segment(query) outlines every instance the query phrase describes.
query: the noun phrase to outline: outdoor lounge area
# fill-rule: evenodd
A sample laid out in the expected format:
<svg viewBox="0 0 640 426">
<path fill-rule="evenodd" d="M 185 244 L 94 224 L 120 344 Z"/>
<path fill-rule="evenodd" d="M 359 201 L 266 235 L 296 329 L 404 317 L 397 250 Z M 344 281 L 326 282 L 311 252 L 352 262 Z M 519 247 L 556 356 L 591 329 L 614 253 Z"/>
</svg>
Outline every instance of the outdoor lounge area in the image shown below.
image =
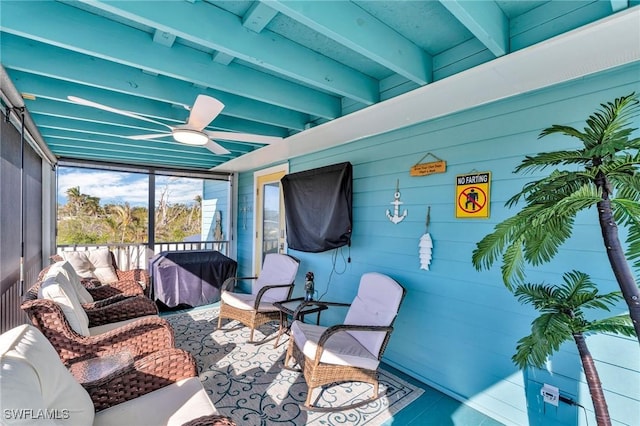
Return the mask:
<svg viewBox="0 0 640 426">
<path fill-rule="evenodd" d="M 291 297 L 288 283 L 296 276 L 297 260 L 286 273 L 282 262 L 291 262 L 290 256 L 275 254 L 267 255 L 259 280 L 264 283 L 257 303 L 264 315 L 270 309 L 277 314 L 248 326 L 236 320 L 231 320 L 231 328 L 220 329 L 226 297 L 219 303 L 176 311 L 160 313 L 151 299 L 143 295 L 143 281 L 121 280 L 102 285 L 96 278 L 81 277 L 76 271 L 78 254 L 86 254 L 88 258 L 114 258 L 107 249 L 63 253 L 75 262 L 58 260 L 44 269 L 21 306 L 33 324 L 18 326 L 0 335 L 3 392 L 0 398 L 4 421 L 10 424 L 44 417 L 79 424 L 117 424 L 222 425 L 274 423 L 320 425 L 348 419 L 350 424 L 393 424 L 424 424 L 426 417 L 434 424 L 449 424 L 451 418 L 460 423 L 490 425 L 501 424 L 389 366 L 378 365 L 393 329 L 392 325 L 405 294 L 403 287 L 387 276 L 377 273 L 363 274 L 358 294 L 352 303 L 340 303 L 294 300 L 299 306 L 289 319 L 281 317 L 285 311 L 266 307 L 269 294 L 284 288 L 283 297 Z M 304 303 L 348 308 L 343 324 L 334 328 L 305 323 L 298 313 L 304 311 Z M 337 337 L 327 342 L 315 331 L 321 329 Z M 320 356 L 306 346 L 319 338 Z M 255 331 L 263 336 L 260 342 L 251 341 Z M 291 331 L 281 332 L 290 319 Z M 133 283 L 141 288 L 132 292 Z M 292 369 L 298 363 L 303 369 Z"/>
<path fill-rule="evenodd" d="M 576 426 L 640 424 L 640 2 L 636 0 L 434 0 L 246 1 L 242 0 L 54 1 L 0 1 L 0 423 L 222 425 L 451 425 Z"/>
</svg>

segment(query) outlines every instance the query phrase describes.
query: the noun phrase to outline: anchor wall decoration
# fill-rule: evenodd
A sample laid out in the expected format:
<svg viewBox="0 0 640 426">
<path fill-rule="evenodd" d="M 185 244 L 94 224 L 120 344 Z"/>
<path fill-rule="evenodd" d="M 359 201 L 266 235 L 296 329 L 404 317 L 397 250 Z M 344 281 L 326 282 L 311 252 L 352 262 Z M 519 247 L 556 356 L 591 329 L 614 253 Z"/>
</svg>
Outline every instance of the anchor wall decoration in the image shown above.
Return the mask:
<svg viewBox="0 0 640 426">
<path fill-rule="evenodd" d="M 399 200 L 401 195 L 399 189 L 399 178 L 397 181 L 395 194 L 394 195 L 394 201 L 389 204 L 394 205 L 394 211 L 393 216 L 388 208 L 386 212 L 386 215 L 392 223 L 397 224 L 401 222 L 407 215 L 407 211 L 406 208 L 400 216 L 400 205 L 404 203 Z"/>
</svg>

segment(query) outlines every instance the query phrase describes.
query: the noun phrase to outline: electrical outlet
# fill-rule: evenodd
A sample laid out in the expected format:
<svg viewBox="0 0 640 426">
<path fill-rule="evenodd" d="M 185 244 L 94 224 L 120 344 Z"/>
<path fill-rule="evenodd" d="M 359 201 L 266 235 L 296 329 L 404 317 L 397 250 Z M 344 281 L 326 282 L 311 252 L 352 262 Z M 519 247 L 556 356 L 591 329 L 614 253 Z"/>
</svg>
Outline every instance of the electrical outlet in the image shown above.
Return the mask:
<svg viewBox="0 0 640 426">
<path fill-rule="evenodd" d="M 548 403 L 557 407 L 559 400 L 559 388 L 545 383 L 541 390 L 541 394 L 545 403 Z"/>
</svg>

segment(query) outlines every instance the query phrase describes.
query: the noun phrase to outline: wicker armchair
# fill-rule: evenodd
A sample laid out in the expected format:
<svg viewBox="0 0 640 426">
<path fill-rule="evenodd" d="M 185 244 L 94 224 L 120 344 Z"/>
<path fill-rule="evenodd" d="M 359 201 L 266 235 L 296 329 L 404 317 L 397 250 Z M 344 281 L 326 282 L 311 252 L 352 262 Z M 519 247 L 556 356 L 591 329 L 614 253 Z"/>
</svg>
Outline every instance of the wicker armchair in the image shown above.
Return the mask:
<svg viewBox="0 0 640 426">
<path fill-rule="evenodd" d="M 63 362 L 67 363 L 97 356 L 117 350 L 127 350 L 137 359 L 159 350 L 175 346 L 173 330 L 165 320 L 157 316 L 148 316 L 133 320 L 123 321 L 90 328 L 90 335 L 84 335 L 77 332 L 71 327 L 62 310 L 54 301 L 43 299 L 24 301 L 21 307 L 28 315 L 33 325 L 37 327 L 47 338 L 55 348 Z M 109 326 L 113 327 L 101 332 L 104 328 Z"/>
<path fill-rule="evenodd" d="M 233 420 L 226 416 L 218 415 L 210 415 L 208 416 L 203 416 L 183 424 L 182 426 L 236 426 L 236 424 Z"/>
<path fill-rule="evenodd" d="M 273 302 L 289 299 L 293 290 L 295 279 L 299 265 L 299 260 L 289 255 L 271 253 L 266 255 L 259 277 L 236 277 L 226 280 L 222 286 L 220 309 L 217 329 L 221 328 L 223 318 L 237 320 L 251 329 L 249 341 L 253 341 L 254 330 L 261 325 L 273 321 L 278 321 L 280 317 L 280 311 L 274 306 Z M 239 280 L 253 280 L 250 294 L 232 292 Z"/>
<path fill-rule="evenodd" d="M 82 306 L 86 313 L 89 321 L 89 326 L 92 327 L 138 318 L 145 316 L 154 315 L 158 315 L 158 309 L 154 302 L 145 296 L 126 297 L 119 295 L 89 303 L 83 303 Z M 25 294 L 25 300 L 38 300 L 38 292 L 42 282 L 38 282 L 31 287 Z"/>
<path fill-rule="evenodd" d="M 138 281 L 124 278 L 129 275 L 122 275 L 123 278 L 114 282 L 103 284 L 99 280 L 91 278 L 81 278 L 81 282 L 90 294 L 94 300 L 101 300 L 116 296 L 121 297 L 130 297 L 140 295 L 145 295 L 145 290 Z M 54 263 L 42 269 L 38 276 L 37 281 L 42 281 L 53 265 L 64 260 L 60 255 L 54 255 L 49 258 Z"/>
<path fill-rule="evenodd" d="M 154 315 L 158 314 L 158 309 L 156 304 L 150 299 L 145 296 L 140 295 L 134 296 L 126 296 L 122 294 L 118 294 L 101 300 L 94 300 L 92 294 L 81 283 L 81 281 L 70 264 L 65 261 L 61 261 L 47 268 L 47 274 L 42 277 L 43 280 L 49 276 L 61 271 L 69 281 L 75 290 L 82 307 L 85 311 L 89 319 L 89 326 L 93 327 L 110 323 L 122 321 L 149 315 Z M 25 300 L 35 300 L 40 298 L 39 294 L 43 281 L 37 281 L 26 293 Z"/>
<path fill-rule="evenodd" d="M 405 294 L 404 288 L 391 278 L 378 273 L 365 273 L 361 279 L 357 296 L 351 304 L 324 302 L 306 302 L 302 305 L 315 304 L 323 304 L 327 306 L 349 306 L 345 319 L 343 324 L 326 327 L 294 321 L 291 327 L 291 335 L 284 364 L 288 368 L 291 358 L 299 364 L 306 382 L 309 388 L 304 408 L 316 411 L 332 411 L 345 410 L 366 404 L 379 397 L 377 373 L 378 366 L 391 334 L 396 316 Z M 333 407 L 319 407 L 311 403 L 313 389 L 317 387 L 352 381 L 370 383 L 373 387 L 373 397 L 349 406 Z"/>
<path fill-rule="evenodd" d="M 110 291 L 119 290 L 124 293 L 129 295 L 134 294 L 144 294 L 149 296 L 150 288 L 150 278 L 147 271 L 139 268 L 128 270 L 121 270 L 118 266 L 113 252 L 105 248 L 92 250 L 63 252 L 63 255 L 58 254 L 51 256 L 50 259 L 55 262 L 62 260 L 70 260 L 74 266 L 80 270 L 87 287 L 92 287 L 96 288 L 106 285 L 111 288 Z M 99 276 L 93 277 L 94 274 L 82 269 L 81 264 L 88 261 L 97 263 L 105 269 L 108 267 L 112 272 L 108 275 L 112 277 L 107 282 Z"/>
<path fill-rule="evenodd" d="M 60 271 L 46 278 L 40 290 L 42 298 L 24 301 L 21 306 L 33 323 L 49 340 L 65 363 L 93 357 L 116 350 L 128 350 L 136 360 L 155 351 L 175 346 L 173 330 L 167 321 L 156 315 L 147 316 L 95 326 L 90 323 L 89 317 L 78 300 L 72 285 Z"/>
<path fill-rule="evenodd" d="M 68 366 L 69 370 L 77 381 L 82 385 L 91 398 L 96 412 L 122 403 L 190 377 L 197 377 L 198 373 L 196 362 L 192 355 L 187 351 L 176 348 L 169 348 L 155 352 L 136 361 L 126 352 L 119 352 L 85 360 L 73 363 Z"/>
<path fill-rule="evenodd" d="M 54 349 L 41 332 L 31 325 L 22 325 L 0 335 L 0 380 L 4 388 L 12 391 L 0 393 L 0 406 L 3 410 L 28 411 L 35 413 L 53 413 L 65 424 L 102 426 L 111 425 L 156 425 L 179 426 L 195 421 L 211 425 L 221 419 L 197 376 L 196 364 L 192 356 L 181 349 L 169 349 L 147 356 L 133 363 L 127 362 L 106 375 L 100 375 L 96 380 L 86 381 L 84 377 L 78 377 L 78 373 L 87 373 L 87 364 L 103 363 L 100 358 L 74 364 L 68 370 L 59 360 Z"/>
</svg>

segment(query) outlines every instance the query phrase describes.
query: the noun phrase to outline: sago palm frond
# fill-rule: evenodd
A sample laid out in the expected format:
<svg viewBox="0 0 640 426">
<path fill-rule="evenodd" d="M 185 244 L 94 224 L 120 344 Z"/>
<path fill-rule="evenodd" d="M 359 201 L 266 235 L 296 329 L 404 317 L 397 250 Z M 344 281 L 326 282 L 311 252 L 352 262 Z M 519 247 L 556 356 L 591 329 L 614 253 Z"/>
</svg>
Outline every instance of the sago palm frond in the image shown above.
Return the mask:
<svg viewBox="0 0 640 426">
<path fill-rule="evenodd" d="M 588 140 L 594 144 L 590 145 L 585 144 L 585 148 L 590 149 L 599 144 L 605 144 L 610 140 L 615 140 L 619 138 L 618 133 L 627 131 L 626 127 L 631 123 L 631 119 L 638 113 L 638 101 L 633 92 L 632 94 L 615 99 L 614 101 L 601 104 L 601 109 L 590 116 L 587 120 L 587 127 L 584 132 L 588 134 Z"/>
<path fill-rule="evenodd" d="M 520 285 L 515 289 L 514 294 L 517 297 L 518 301 L 524 304 L 529 304 L 533 305 L 535 309 L 543 309 L 551 304 L 556 298 L 555 294 L 556 290 L 554 286 L 549 285 L 525 283 L 525 284 Z"/>
<path fill-rule="evenodd" d="M 535 266 L 548 262 L 556 255 L 561 245 L 570 237 L 573 226 L 574 217 L 566 216 L 567 217 L 549 215 L 548 219 L 542 222 L 536 222 L 535 226 L 527 229 L 523 236 L 524 240 L 524 257 L 526 261 Z"/>
<path fill-rule="evenodd" d="M 631 174 L 624 172 L 620 173 L 614 172 L 606 176 L 608 179 L 611 185 L 616 191 L 615 197 L 636 201 L 640 201 L 640 173 Z M 636 166 L 637 169 L 640 166 Z"/>
<path fill-rule="evenodd" d="M 576 189 L 573 193 L 554 203 L 529 205 L 523 208 L 516 216 L 497 225 L 494 232 L 486 236 L 477 245 L 472 257 L 473 264 L 478 269 L 483 268 L 487 269 L 502 256 L 502 269 L 503 282 L 511 289 L 514 285 L 523 281 L 524 277 L 524 262 L 534 265 L 539 265 L 550 261 L 557 253 L 561 245 L 571 236 L 576 215 L 578 211 L 594 206 L 602 199 L 599 190 L 592 185 L 585 185 Z"/>
<path fill-rule="evenodd" d="M 602 191 L 593 184 L 587 184 L 578 188 L 572 193 L 568 195 L 549 208 L 549 214 L 554 215 L 573 216 L 580 211 L 595 206 L 600 201 L 602 201 Z"/>
<path fill-rule="evenodd" d="M 640 225 L 637 221 L 638 219 L 636 216 L 636 221 L 633 225 L 628 225 L 628 231 L 627 242 L 628 246 L 627 250 L 625 254 L 635 269 L 640 269 Z"/>
<path fill-rule="evenodd" d="M 592 176 L 583 172 L 575 172 L 554 170 L 550 175 L 538 180 L 527 183 L 520 192 L 511 197 L 505 204 L 509 208 L 514 206 L 520 199 L 524 199 L 529 204 L 549 203 L 553 204 L 570 194 L 574 192 L 581 187 L 592 182 Z"/>
<path fill-rule="evenodd" d="M 544 336 L 541 336 L 532 334 L 521 338 L 517 343 L 516 352 L 512 357 L 512 362 L 521 369 L 524 369 L 530 366 L 541 368 L 546 362 L 549 356 L 553 354 L 554 350 L 552 346 L 548 342 Z"/>
<path fill-rule="evenodd" d="M 629 140 L 627 143 L 627 149 L 631 149 L 640 150 L 640 137 Z"/>
<path fill-rule="evenodd" d="M 571 339 L 573 330 L 570 326 L 571 318 L 566 314 L 562 312 L 547 312 L 542 314 L 532 321 L 532 335 L 543 336 L 553 351 L 557 351 L 562 343 L 570 339 Z"/>
<path fill-rule="evenodd" d="M 512 289 L 513 285 L 517 283 L 521 283 L 525 277 L 525 263 L 523 249 L 523 239 L 516 240 L 505 249 L 503 254 L 501 270 L 503 282 L 510 289 Z"/>
<path fill-rule="evenodd" d="M 524 279 L 524 261 L 536 265 L 547 262 L 557 254 L 558 249 L 571 234 L 575 217 L 552 214 L 547 206 L 534 204 L 524 208 L 514 217 L 506 220 L 496 226 L 494 232 L 485 236 L 478 244 L 472 255 L 472 262 L 476 269 L 489 269 L 497 260 L 502 259 L 502 274 L 505 285 L 510 289 Z"/>
<path fill-rule="evenodd" d="M 589 135 L 578 130 L 570 126 L 556 124 L 549 127 L 541 131 L 538 137 L 539 139 L 547 136 L 553 134 L 559 133 L 568 136 L 577 138 L 585 143 L 586 140 L 590 139 Z"/>
<path fill-rule="evenodd" d="M 558 165 L 581 164 L 587 163 L 591 161 L 590 157 L 585 156 L 583 150 L 567 150 L 563 151 L 544 152 L 533 155 L 529 155 L 518 165 L 514 171 L 514 173 L 539 171 L 551 166 Z"/>
<path fill-rule="evenodd" d="M 605 174 L 614 173 L 626 173 L 630 175 L 637 174 L 640 157 L 640 151 L 632 154 L 627 146 L 624 151 L 619 152 L 607 162 L 603 162 L 599 169 Z"/>
<path fill-rule="evenodd" d="M 631 337 L 635 336 L 635 331 L 631 319 L 627 313 L 612 317 L 593 321 L 589 323 L 587 332 L 592 333 L 613 333 Z"/>
<path fill-rule="evenodd" d="M 489 269 L 500 256 L 506 246 L 514 241 L 520 240 L 517 236 L 521 234 L 521 229 L 528 225 L 517 215 L 496 225 L 493 233 L 486 235 L 481 241 L 477 243 L 477 248 L 473 251 L 472 258 L 472 262 L 476 269 Z"/>
</svg>

